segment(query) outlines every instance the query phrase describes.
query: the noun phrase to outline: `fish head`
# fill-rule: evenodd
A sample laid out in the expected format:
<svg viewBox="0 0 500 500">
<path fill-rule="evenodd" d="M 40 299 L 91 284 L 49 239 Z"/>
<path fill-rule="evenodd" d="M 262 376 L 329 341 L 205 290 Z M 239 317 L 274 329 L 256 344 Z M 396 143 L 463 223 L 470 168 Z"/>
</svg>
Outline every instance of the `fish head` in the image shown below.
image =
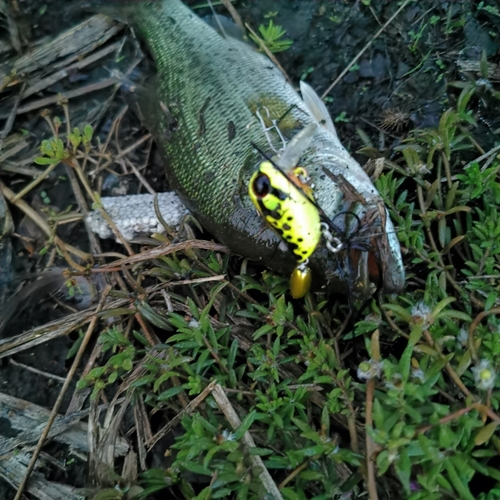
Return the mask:
<svg viewBox="0 0 500 500">
<path fill-rule="evenodd" d="M 342 148 L 328 152 L 328 147 L 303 159 L 314 184 L 314 195 L 324 222 L 323 236 L 311 260 L 311 266 L 316 269 L 315 275 L 321 273 L 324 281 L 328 287 L 346 291 L 351 298 L 364 300 L 373 294 L 375 290 L 380 289 L 387 293 L 397 293 L 404 287 L 405 275 L 400 246 L 395 229 L 383 200 L 368 176 L 357 162 Z"/>
<path fill-rule="evenodd" d="M 397 293 L 404 287 L 405 277 L 399 242 L 395 230 L 384 205 L 375 206 L 357 205 L 349 204 L 349 210 L 340 211 L 333 220 L 333 224 L 327 225 L 323 223 L 324 229 L 321 241 L 310 261 L 314 276 L 331 290 L 347 293 L 351 301 L 365 301 L 379 288 L 386 293 Z"/>
<path fill-rule="evenodd" d="M 328 168 L 332 163 L 322 150 L 320 158 L 316 155 L 305 156 L 301 159 L 300 166 L 285 172 L 286 165 L 281 161 L 281 166 L 268 159 L 257 167 L 248 184 L 248 193 L 262 219 L 282 240 L 281 251 L 292 253 L 298 266 L 291 272 L 291 290 L 294 297 L 304 296 L 306 285 L 311 281 L 314 288 L 325 286 L 336 291 L 348 293 L 350 301 L 365 300 L 379 287 L 388 293 L 394 293 L 402 289 L 404 282 L 404 274 L 399 243 L 387 210 L 369 178 L 357 163 L 349 157 L 343 158 L 344 168 Z M 335 167 L 343 162 L 335 155 Z M 303 182 L 308 182 L 309 191 L 304 189 Z M 305 265 L 312 267 L 313 272 L 309 273 Z M 300 179 L 295 178 L 298 171 Z"/>
</svg>

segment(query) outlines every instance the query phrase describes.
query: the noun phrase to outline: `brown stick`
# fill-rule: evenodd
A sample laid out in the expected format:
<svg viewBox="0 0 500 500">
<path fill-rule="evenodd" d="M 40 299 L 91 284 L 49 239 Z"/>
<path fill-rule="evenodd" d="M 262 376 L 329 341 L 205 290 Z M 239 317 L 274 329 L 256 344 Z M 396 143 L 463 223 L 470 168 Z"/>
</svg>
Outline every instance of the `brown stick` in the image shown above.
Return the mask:
<svg viewBox="0 0 500 500">
<path fill-rule="evenodd" d="M 369 435 L 366 429 L 369 427 L 373 427 L 373 404 L 375 388 L 375 378 L 371 378 L 367 383 L 366 392 L 365 425 L 366 453 L 367 483 L 367 487 L 370 500 L 378 500 L 376 485 L 375 469 L 372 457 L 374 450 L 374 444 L 373 440 Z M 377 329 L 372 336 L 372 359 L 377 362 L 380 362 L 379 339 L 379 330 Z"/>
<path fill-rule="evenodd" d="M 226 395 L 222 386 L 216 383 L 212 391 L 212 395 L 227 420 L 233 429 L 235 430 L 241 425 L 241 421 Z M 276 500 L 283 500 L 281 493 L 264 464 L 260 456 L 256 455 L 249 455 L 250 460 L 259 472 L 259 478 L 270 497 Z M 246 431 L 242 438 L 242 441 L 249 449 L 257 447 L 250 433 Z"/>
<path fill-rule="evenodd" d="M 18 107 L 17 114 L 22 114 L 57 103 L 61 101 L 68 100 L 72 98 L 81 96 L 91 92 L 103 89 L 119 83 L 119 79 L 115 78 L 109 78 L 99 82 L 92 84 L 61 94 L 41 99 L 31 103 Z"/>
<path fill-rule="evenodd" d="M 229 253 L 231 251 L 225 246 L 208 241 L 200 240 L 190 240 L 169 245 L 163 245 L 141 253 L 112 262 L 99 268 L 91 269 L 91 273 L 99 272 L 121 271 L 121 266 L 126 265 L 134 264 L 168 255 L 178 251 L 182 251 L 190 249 L 205 249 L 217 252 Z"/>
<path fill-rule="evenodd" d="M 23 200 L 19 200 L 13 203 L 40 227 L 40 228 L 49 238 L 53 238 L 54 243 L 60 248 L 69 264 L 74 268 L 84 272 L 86 269 L 73 261 L 69 256 L 68 252 L 84 260 L 91 261 L 91 255 L 63 242 L 60 238 L 52 233 L 51 229 L 45 220 L 32 208 Z M 7 200 L 12 201 L 15 197 L 15 193 L 8 188 L 7 186 L 0 182 L 0 191 Z"/>
</svg>

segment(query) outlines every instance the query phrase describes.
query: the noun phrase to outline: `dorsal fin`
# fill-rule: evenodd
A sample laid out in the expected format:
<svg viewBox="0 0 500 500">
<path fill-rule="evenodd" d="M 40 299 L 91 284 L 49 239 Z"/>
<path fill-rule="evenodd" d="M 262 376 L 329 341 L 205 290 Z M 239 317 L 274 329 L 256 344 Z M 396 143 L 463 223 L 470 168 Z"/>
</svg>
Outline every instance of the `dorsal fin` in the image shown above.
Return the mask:
<svg viewBox="0 0 500 500">
<path fill-rule="evenodd" d="M 324 103 L 312 88 L 312 87 L 303 81 L 300 81 L 300 90 L 304 103 L 311 114 L 322 126 L 333 134 L 338 139 L 336 131 L 330 115 Z"/>
</svg>

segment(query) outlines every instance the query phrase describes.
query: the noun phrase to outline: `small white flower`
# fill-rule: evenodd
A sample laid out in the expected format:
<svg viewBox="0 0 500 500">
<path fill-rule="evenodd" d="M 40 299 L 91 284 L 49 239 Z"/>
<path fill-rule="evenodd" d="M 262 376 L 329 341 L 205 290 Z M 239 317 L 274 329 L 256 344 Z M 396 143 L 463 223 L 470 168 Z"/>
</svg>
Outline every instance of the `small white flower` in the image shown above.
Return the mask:
<svg viewBox="0 0 500 500">
<path fill-rule="evenodd" d="M 371 313 L 364 318 L 364 321 L 371 322 L 379 324 L 381 321 L 381 317 L 377 314 Z"/>
<path fill-rule="evenodd" d="M 425 303 L 421 301 L 414 306 L 411 311 L 411 315 L 414 323 L 417 324 L 423 324 L 424 328 L 427 328 L 432 322 L 432 311 Z"/>
<path fill-rule="evenodd" d="M 417 172 L 421 174 L 427 174 L 431 172 L 428 168 L 426 164 L 424 163 L 422 163 L 417 166 Z"/>
<path fill-rule="evenodd" d="M 398 448 L 389 448 L 388 453 L 388 459 L 389 463 L 392 463 L 399 458 Z"/>
<path fill-rule="evenodd" d="M 462 344 L 466 344 L 468 340 L 468 331 L 463 328 L 461 328 L 457 337 L 457 341 Z"/>
<path fill-rule="evenodd" d="M 489 361 L 484 359 L 471 369 L 474 375 L 475 382 L 478 388 L 482 390 L 487 390 L 492 388 L 495 384 L 496 374 Z"/>
<path fill-rule="evenodd" d="M 200 324 L 196 319 L 193 318 L 189 321 L 188 326 L 189 327 L 194 328 L 198 328 Z"/>
<path fill-rule="evenodd" d="M 359 379 L 364 380 L 370 380 L 379 377 L 382 371 L 383 365 L 381 361 L 376 361 L 370 358 L 370 360 L 362 362 L 358 367 L 357 371 L 357 375 Z"/>
<path fill-rule="evenodd" d="M 423 382 L 425 380 L 425 376 L 424 372 L 420 369 L 413 369 L 412 372 L 412 376 L 417 379 Z"/>
<path fill-rule="evenodd" d="M 388 390 L 395 390 L 400 391 L 403 387 L 403 380 L 402 375 L 398 373 L 394 373 L 391 377 L 391 379 L 386 381 L 385 386 Z"/>
<path fill-rule="evenodd" d="M 328 455 L 332 456 L 338 454 L 338 453 L 340 450 L 339 446 L 336 446 L 333 451 Z"/>
<path fill-rule="evenodd" d="M 481 79 L 476 80 L 476 86 L 480 87 L 484 87 L 488 89 L 490 89 L 492 88 L 492 84 L 491 83 L 488 79 L 483 78 L 479 78 Z"/>
<path fill-rule="evenodd" d="M 235 441 L 236 438 L 234 433 L 233 433 L 227 429 L 224 429 L 221 435 L 224 441 Z"/>
</svg>

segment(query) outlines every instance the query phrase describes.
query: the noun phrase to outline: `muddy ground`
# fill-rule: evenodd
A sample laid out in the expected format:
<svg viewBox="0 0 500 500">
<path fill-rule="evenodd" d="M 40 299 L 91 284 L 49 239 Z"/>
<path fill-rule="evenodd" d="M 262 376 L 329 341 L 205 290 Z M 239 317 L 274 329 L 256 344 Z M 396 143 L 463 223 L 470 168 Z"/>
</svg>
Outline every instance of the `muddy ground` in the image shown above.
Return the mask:
<svg viewBox="0 0 500 500">
<path fill-rule="evenodd" d="M 410 129 L 435 126 L 441 114 L 455 98 L 457 91 L 448 84 L 468 78 L 459 68 L 459 61 L 478 61 L 483 51 L 498 62 L 500 41 L 500 17 L 484 7 L 495 7 L 496 1 L 421 1 L 409 3 L 403 11 L 372 44 L 356 64 L 328 95 L 327 104 L 336 123 L 339 136 L 349 151 L 355 152 L 365 145 L 356 129 L 361 129 L 377 148 L 390 156 L 390 149 L 398 145 Z M 255 28 L 271 19 L 287 31 L 286 37 L 293 41 L 291 48 L 276 55 L 294 83 L 304 78 L 321 94 L 391 16 L 400 2 L 385 1 L 321 0 L 261 0 L 234 2 L 243 20 Z M 58 1 L 18 0 L 19 11 L 14 18 L 20 27 L 22 52 L 27 53 L 42 37 L 52 37 L 90 15 L 74 5 L 63 5 Z M 3 359 L 0 366 L 0 391 L 51 408 L 60 389 L 60 383 L 34 374 Z M 75 339 L 63 338 L 15 356 L 15 361 L 63 377 L 68 370 L 67 353 Z M 32 297 L 21 315 L 14 315 L 3 335 L 9 336 L 65 314 L 67 310 L 49 298 L 40 302 Z M 82 81 L 89 83 L 106 77 L 113 70 L 126 68 L 127 61 L 116 62 L 110 59 L 49 87 L 44 96 L 77 88 Z M 33 147 L 49 134 L 49 129 L 38 111 L 16 118 L 12 132 L 25 130 Z M 66 206 L 68 186 L 59 176 L 63 171 L 56 171 L 52 177 L 36 189 L 26 200 L 31 202 L 44 191 L 51 199 L 53 205 Z M 493 143 L 492 131 L 500 128 L 500 115 L 494 110 L 480 108 L 479 137 L 486 151 Z M 19 277 L 38 268 L 45 259 L 25 251 L 19 239 L 15 239 L 15 269 Z M 76 113 L 75 121 L 85 120 L 85 109 L 94 108 L 108 98 L 109 90 L 103 90 L 69 103 Z M 106 117 L 101 117 L 96 132 L 104 137 L 115 110 L 131 99 L 128 83 L 124 83 Z M 85 478 L 78 466 L 70 467 L 62 476 L 50 478 L 81 487 L 85 486 Z M 154 189 L 161 189 L 165 183 L 158 160 L 153 160 L 148 173 Z M 135 116 L 127 117 L 131 139 L 145 132 Z M 25 179 L 2 172 L 0 164 L 0 175 L 3 181 L 18 190 Z M 74 245 L 83 240 L 83 232 L 73 229 L 61 233 Z M 130 77 L 139 82 L 152 64 L 144 60 Z M 0 481 L 0 499 L 13 499 L 13 490 Z M 3 40 L 8 43 L 5 18 L 0 18 Z M 11 51 L 0 55 L 0 63 L 14 56 Z M 0 114 L 7 99 L 16 93 L 15 88 L 0 104 Z M 13 210 L 16 225 L 20 225 L 21 215 Z M 9 429 L 3 428 L 0 418 L 0 435 L 8 435 Z M 132 45 L 126 45 L 124 55 L 133 54 Z M 209 14 L 208 8 L 197 10 L 202 15 Z M 366 156 L 355 154 L 363 164 Z M 52 113 L 59 113 L 54 105 Z"/>
</svg>

